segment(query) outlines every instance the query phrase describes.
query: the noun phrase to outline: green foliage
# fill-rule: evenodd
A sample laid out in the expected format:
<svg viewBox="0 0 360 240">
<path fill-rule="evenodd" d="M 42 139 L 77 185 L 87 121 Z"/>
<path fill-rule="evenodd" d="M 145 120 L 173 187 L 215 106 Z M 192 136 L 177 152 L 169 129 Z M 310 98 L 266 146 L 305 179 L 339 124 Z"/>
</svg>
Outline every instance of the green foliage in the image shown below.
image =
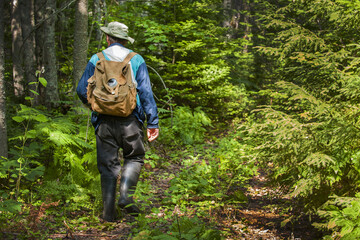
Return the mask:
<svg viewBox="0 0 360 240">
<path fill-rule="evenodd" d="M 270 170 L 272 178 L 279 185 L 286 186 L 290 196 L 303 199 L 307 209 L 315 211 L 326 202 L 331 195 L 352 196 L 358 190 L 360 173 L 357 164 L 359 148 L 359 133 L 358 79 L 358 46 L 359 34 L 355 31 L 359 17 L 346 7 L 351 6 L 356 9 L 354 2 L 350 1 L 282 1 L 282 7 L 273 5 L 268 15 L 264 16 L 261 20 L 268 32 L 268 38 L 265 46 L 258 47 L 260 54 L 273 62 L 269 83 L 265 89 L 256 93 L 261 105 L 254 111 L 251 119 L 245 130 L 248 135 L 247 141 L 254 146 L 253 157 L 260 162 L 262 167 Z"/>
<path fill-rule="evenodd" d="M 133 231 L 134 239 L 223 239 L 223 234 L 211 225 L 216 224 L 216 219 L 209 218 L 209 212 L 215 209 L 222 209 L 226 204 L 246 204 L 247 198 L 240 188 L 246 185 L 248 179 L 255 175 L 256 167 L 248 159 L 248 146 L 242 142 L 240 133 L 232 132 L 228 135 L 219 137 L 212 137 L 217 141 L 200 144 L 186 145 L 179 150 L 179 145 L 167 150 L 172 163 L 180 163 L 183 167 L 177 172 L 173 173 L 151 174 L 147 171 L 142 173 L 142 179 L 139 183 L 135 195 L 137 201 L 141 202 L 141 206 L 147 214 L 141 214 L 137 219 L 137 223 Z M 153 168 L 160 168 L 164 167 L 162 156 L 156 153 L 154 148 L 147 156 L 147 163 Z M 149 183 L 148 179 L 159 183 L 164 179 L 170 179 L 170 187 L 166 189 L 157 189 L 158 186 Z M 153 201 L 159 200 L 155 196 L 158 191 L 165 192 L 166 197 L 161 196 L 161 207 L 154 207 Z M 205 224 L 202 218 L 211 220 Z M 151 161 L 155 161 L 152 166 Z M 207 138 L 210 132 L 208 130 Z"/>
<path fill-rule="evenodd" d="M 249 4 L 250 9 L 223 10 L 223 1 L 217 0 L 197 1 L 172 0 L 141 3 L 134 1 L 105 1 L 102 7 L 106 17 L 101 23 L 95 22 L 94 14 L 90 14 L 91 27 L 112 21 L 125 22 L 136 42 L 129 47 L 140 53 L 147 62 L 161 118 L 160 144 L 164 144 L 168 159 L 156 151 L 146 154 L 146 162 L 152 168 L 163 168 L 169 160 L 181 164 L 183 168 L 175 175 L 162 176 L 172 178 L 171 186 L 163 203 L 165 207 L 151 209 L 153 214 L 163 214 L 164 218 L 140 216 L 136 239 L 219 239 L 219 231 L 208 228 L 201 219 L 175 216 L 176 207 L 186 214 L 188 205 L 197 206 L 198 216 L 205 216 L 211 207 L 218 208 L 224 204 L 245 202 L 246 198 L 239 188 L 255 173 L 255 163 L 268 170 L 276 184 L 284 186 L 291 197 L 304 200 L 307 209 L 316 210 L 334 194 L 347 197 L 359 190 L 360 177 L 359 124 L 359 44 L 359 1 L 345 0 L 273 1 L 265 0 L 243 1 L 241 5 Z M 20 105 L 9 122 L 10 157 L 0 161 L 0 183 L 3 188 L 0 194 L 0 210 L 10 215 L 19 211 L 29 202 L 44 201 L 45 194 L 53 201 L 66 202 L 62 207 L 70 209 L 78 203 L 96 212 L 100 202 L 99 182 L 96 166 L 95 139 L 92 130 L 86 129 L 86 115 L 78 108 L 64 116 L 49 112 L 40 107 L 36 108 Z M 72 33 L 66 29 L 72 29 L 74 9 L 69 8 L 60 12 L 57 37 L 61 97 L 66 101 L 72 98 Z M 359 208 L 355 198 L 354 204 L 337 208 L 327 216 L 336 225 L 333 236 L 357 237 L 357 213 L 350 215 Z M 234 117 L 243 117 L 255 101 L 259 105 L 245 124 L 236 121 L 228 136 L 214 136 L 204 141 L 219 120 L 225 125 Z M 154 190 L 148 182 L 140 183 L 136 196 L 148 210 L 152 205 Z M 105 40 L 91 37 L 89 43 L 89 56 L 106 46 Z M 230 15 L 240 13 L 241 20 L 238 28 L 220 26 Z M 46 80 L 39 76 L 36 86 L 46 86 Z M 166 234 L 153 226 L 162 226 L 169 223 Z M 251 98 L 245 87 L 258 91 Z M 154 173 L 146 173 L 143 178 L 154 177 Z M 78 226 L 81 220 L 75 219 L 72 223 Z M 4 74 L 10 79 L 10 70 Z"/>
<path fill-rule="evenodd" d="M 194 143 L 199 143 L 203 142 L 205 133 L 207 129 L 205 128 L 211 127 L 211 121 L 203 111 L 199 108 L 197 108 L 192 112 L 190 108 L 186 107 L 177 107 L 174 112 L 174 123 L 173 130 L 176 138 L 180 138 L 184 144 L 188 144 L 190 145 Z"/>
<path fill-rule="evenodd" d="M 205 161 L 199 161 L 198 156 L 195 158 L 191 158 L 187 160 L 184 160 L 184 167 L 178 175 L 177 177 L 171 180 L 171 186 L 169 189 L 171 201 L 176 204 L 177 202 L 190 203 L 189 201 L 197 197 L 205 198 L 210 197 L 215 199 L 219 199 L 224 196 L 224 192 L 219 190 L 217 186 L 221 183 L 217 176 L 217 169 L 214 165 L 214 163 L 208 165 Z"/>
<path fill-rule="evenodd" d="M 178 219 L 177 217 L 177 220 L 172 224 L 169 235 L 173 236 L 176 239 L 189 239 L 187 240 L 194 239 L 211 239 L 218 240 L 222 239 L 221 235 L 219 230 L 213 229 L 208 229 L 206 225 L 198 220 L 197 218 L 182 218 Z"/>
<path fill-rule="evenodd" d="M 43 187 L 50 191 L 43 196 L 53 196 L 56 201 L 58 198 L 67 199 L 65 195 L 75 196 L 69 192 L 73 192 L 81 186 L 91 186 L 96 173 L 97 175 L 96 162 L 91 151 L 94 151 L 94 139 L 92 139 L 92 144 L 86 143 L 85 138 L 86 126 L 84 122 L 83 127 L 78 128 L 79 120 L 79 115 L 70 113 L 66 116 L 57 115 L 53 116 L 37 108 L 20 105 L 17 115 L 13 117 L 12 125 L 15 130 L 14 135 L 9 138 L 11 148 L 9 152 L 9 158 L 2 161 L 0 165 L 0 176 L 5 190 L 1 197 L 3 209 L 8 209 L 8 211 L 19 210 L 20 202 L 27 198 L 33 189 L 35 189 L 40 180 L 44 177 L 49 180 L 55 180 L 44 183 Z M 66 176 L 71 172 L 72 184 L 65 184 L 59 185 L 60 189 L 56 187 L 57 181 L 66 181 Z M 85 154 L 84 150 L 92 150 Z"/>
<path fill-rule="evenodd" d="M 359 131 L 352 121 L 352 113 L 344 111 L 343 105 L 331 105 L 316 98 L 295 85 L 278 82 L 277 92 L 273 94 L 273 106 L 267 106 L 256 111 L 256 116 L 260 116 L 263 121 L 257 121 L 248 128 L 249 136 L 256 142 L 257 150 L 261 153 L 256 157 L 266 166 L 271 166 L 274 178 L 280 183 L 285 183 L 291 187 L 291 196 L 299 196 L 309 198 L 307 203 L 310 208 L 319 206 L 324 203 L 331 192 L 338 194 L 346 193 L 350 189 L 356 188 L 355 184 L 342 185 L 346 182 L 359 182 L 359 173 L 349 170 L 353 164 L 353 158 L 357 153 L 358 137 Z M 340 184 L 342 189 L 336 188 Z"/>
<path fill-rule="evenodd" d="M 208 239 L 219 240 L 223 239 L 219 230 L 215 229 L 211 229 L 203 222 L 197 218 L 180 217 L 176 217 L 176 220 L 172 224 L 168 232 L 167 233 L 163 233 L 157 230 L 144 230 L 138 233 L 133 239 L 136 240 L 157 240 L 184 239 L 189 240 L 196 239 L 203 240 Z"/>
<path fill-rule="evenodd" d="M 210 118 L 202 111 L 200 107 L 197 108 L 192 111 L 189 107 L 176 107 L 173 113 L 173 116 L 167 118 L 163 118 L 162 121 L 164 124 L 162 128 L 162 133 L 160 136 L 160 141 L 166 142 L 168 144 L 182 144 L 189 145 L 193 144 L 202 143 L 204 140 L 205 133 L 212 127 Z"/>
<path fill-rule="evenodd" d="M 52 180 L 44 182 L 38 190 L 39 197 L 44 201 L 46 200 L 49 201 L 54 202 L 59 201 L 59 200 L 64 202 L 71 199 L 76 196 L 80 194 L 80 187 L 73 183 L 73 182 L 69 173 L 66 177 L 65 175 L 61 180 Z"/>
<path fill-rule="evenodd" d="M 314 224 L 318 227 L 327 230 L 329 230 L 333 233 L 324 237 L 324 239 L 345 239 L 343 240 L 358 239 L 360 236 L 360 199 L 360 195 L 358 194 L 353 198 L 346 197 L 346 198 L 339 197 L 335 197 L 331 200 L 319 211 L 319 215 L 326 219 L 328 223 L 318 224 L 320 223 Z"/>
<path fill-rule="evenodd" d="M 219 141 L 208 146 L 198 146 L 196 155 L 191 155 L 182 160 L 183 167 L 176 177 L 169 181 L 171 185 L 168 192 L 168 200 L 175 204 L 193 204 L 201 206 L 206 209 L 212 206 L 216 202 L 221 205 L 225 200 L 242 203 L 246 199 L 234 196 L 228 197 L 230 191 L 235 187 L 244 186 L 249 178 L 255 174 L 256 168 L 248 159 L 248 154 L 244 151 L 249 147 L 239 142 L 238 135 L 234 134 L 220 139 Z M 235 195 L 240 193 L 234 193 Z"/>
<path fill-rule="evenodd" d="M 251 54 L 241 53 L 247 44 L 248 40 L 227 39 L 225 35 L 227 28 L 218 26 L 223 17 L 221 0 L 200 2 L 196 1 L 157 1 L 150 4 L 137 4 L 133 2 L 125 2 L 117 6 L 113 5 L 109 7 L 108 21 L 117 21 L 128 23 L 130 33 L 136 40 L 132 48 L 142 53 L 148 65 L 155 69 L 163 78 L 164 82 L 159 81 L 154 72 L 150 71 L 154 91 L 159 104 L 168 102 L 166 91 L 163 87 L 163 82 L 172 91 L 171 98 L 172 102 L 181 106 L 189 106 L 193 109 L 199 106 L 214 119 L 228 118 L 232 116 L 242 114 L 248 103 L 247 94 L 244 87 L 241 83 L 249 79 L 253 70 L 249 67 L 252 58 Z M 236 75 L 237 80 L 232 82 L 229 75 Z M 231 59 L 226 56 L 231 53 Z M 192 10 L 196 8 L 196 13 Z"/>
<path fill-rule="evenodd" d="M 5 192 L 1 191 L 2 195 L 1 196 L 2 201 L 0 201 L 0 210 L 1 212 L 15 214 L 21 211 L 22 204 L 19 202 L 12 199 L 8 199 L 8 194 Z"/>
<path fill-rule="evenodd" d="M 221 177 L 222 180 L 225 184 L 227 192 L 231 187 L 241 184 L 244 184 L 249 178 L 256 174 L 256 167 L 254 162 L 252 162 L 248 155 L 250 151 L 251 147 L 243 143 L 239 133 L 235 133 L 228 136 L 224 137 L 219 140 L 218 145 L 214 150 L 214 157 L 217 159 L 219 167 L 218 171 L 217 176 Z"/>
</svg>

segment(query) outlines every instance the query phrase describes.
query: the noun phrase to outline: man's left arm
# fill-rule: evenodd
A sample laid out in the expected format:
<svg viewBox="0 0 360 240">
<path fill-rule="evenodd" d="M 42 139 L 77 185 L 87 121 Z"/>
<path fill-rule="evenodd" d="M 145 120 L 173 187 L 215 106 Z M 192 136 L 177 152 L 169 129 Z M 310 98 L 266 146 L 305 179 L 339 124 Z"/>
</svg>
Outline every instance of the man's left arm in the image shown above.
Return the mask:
<svg viewBox="0 0 360 240">
<path fill-rule="evenodd" d="M 139 67 L 136 76 L 136 80 L 138 84 L 137 88 L 140 101 L 142 107 L 146 115 L 147 121 L 147 131 L 148 139 L 150 142 L 154 140 L 158 137 L 159 133 L 159 121 L 156 102 L 155 101 L 152 90 L 149 76 L 146 64 L 144 61 Z"/>
</svg>

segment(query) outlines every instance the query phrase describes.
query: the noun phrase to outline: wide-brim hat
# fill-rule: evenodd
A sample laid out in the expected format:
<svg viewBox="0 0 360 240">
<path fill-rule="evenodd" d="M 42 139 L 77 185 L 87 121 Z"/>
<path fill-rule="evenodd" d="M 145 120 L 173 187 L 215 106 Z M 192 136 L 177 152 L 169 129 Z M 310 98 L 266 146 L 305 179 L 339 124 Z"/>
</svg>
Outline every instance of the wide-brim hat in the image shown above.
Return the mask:
<svg viewBox="0 0 360 240">
<path fill-rule="evenodd" d="M 129 36 L 128 35 L 128 28 L 125 24 L 117 22 L 111 22 L 106 26 L 108 27 L 101 27 L 100 29 L 106 34 L 110 36 L 118 38 L 127 40 L 133 43 L 135 40 Z"/>
</svg>

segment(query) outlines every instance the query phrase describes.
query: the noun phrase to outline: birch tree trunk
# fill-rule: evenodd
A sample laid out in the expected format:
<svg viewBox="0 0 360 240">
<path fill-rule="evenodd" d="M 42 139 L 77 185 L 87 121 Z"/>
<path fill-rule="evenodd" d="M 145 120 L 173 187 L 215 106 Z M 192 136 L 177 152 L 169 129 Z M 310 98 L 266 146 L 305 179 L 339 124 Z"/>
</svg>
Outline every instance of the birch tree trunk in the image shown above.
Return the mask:
<svg viewBox="0 0 360 240">
<path fill-rule="evenodd" d="M 24 74 L 22 66 L 22 60 L 20 51 L 22 44 L 21 20 L 21 16 L 20 12 L 19 1 L 17 0 L 12 0 L 11 4 L 13 5 L 11 6 L 12 12 L 11 21 L 12 43 L 12 49 L 13 71 L 14 93 L 16 97 L 22 97 L 24 93 L 24 88 L 23 84 L 24 80 L 23 74 Z"/>
<path fill-rule="evenodd" d="M 21 49 L 24 57 L 24 66 L 26 81 L 29 85 L 28 84 L 29 89 L 38 92 L 35 84 L 29 84 L 32 83 L 37 82 L 36 72 L 35 43 L 35 38 L 33 30 L 35 26 L 34 11 L 34 0 L 21 0 L 21 24 L 23 40 L 23 45 Z M 35 100 L 31 101 L 36 105 L 38 104 L 38 95 L 30 92 L 30 96 Z"/>
<path fill-rule="evenodd" d="M 43 31 L 44 29 L 43 35 L 44 37 L 43 42 L 44 46 L 43 51 L 43 59 L 45 70 L 44 76 L 48 83 L 45 92 L 46 100 L 45 104 L 48 108 L 57 107 L 59 106 L 59 99 L 57 71 L 56 51 L 55 42 L 55 25 L 56 15 L 54 14 L 56 10 L 56 0 L 47 0 L 46 3 L 45 15 L 44 16 L 46 20 L 43 25 Z"/>
<path fill-rule="evenodd" d="M 7 158 L 8 156 L 7 132 L 6 119 L 6 111 L 5 90 L 4 68 L 5 63 L 4 42 L 4 1 L 0 1 L 0 161 L 2 161 L 1 157 Z"/>
<path fill-rule="evenodd" d="M 88 26 L 88 0 L 77 0 L 76 4 L 75 15 L 74 39 L 74 47 L 73 58 L 74 62 L 73 69 L 73 94 L 75 100 L 75 91 L 77 84 L 83 73 L 87 64 L 87 51 L 88 45 L 87 47 L 88 30 L 87 32 Z"/>
</svg>

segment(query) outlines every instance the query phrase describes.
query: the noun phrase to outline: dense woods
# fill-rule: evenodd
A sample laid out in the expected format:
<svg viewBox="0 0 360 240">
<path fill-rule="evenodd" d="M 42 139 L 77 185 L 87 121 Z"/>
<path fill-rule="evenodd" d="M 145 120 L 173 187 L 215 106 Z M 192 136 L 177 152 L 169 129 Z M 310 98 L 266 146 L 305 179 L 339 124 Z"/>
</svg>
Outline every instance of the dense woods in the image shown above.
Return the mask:
<svg viewBox="0 0 360 240">
<path fill-rule="evenodd" d="M 354 0 L 132 0 L 12 0 L 0 2 L 0 236 L 4 239 L 60 239 L 67 237 L 74 239 L 344 239 L 358 239 L 360 235 L 360 120 L 359 34 L 360 16 L 360 0 Z M 145 167 L 135 197 L 140 202 L 143 213 L 138 217 L 125 217 L 116 223 L 105 223 L 100 220 L 101 194 L 97 167 L 94 129 L 89 123 L 89 112 L 77 99 L 75 88 L 90 57 L 106 47 L 106 41 L 99 28 L 112 21 L 126 23 L 135 42 L 128 47 L 141 54 L 147 63 L 160 116 L 160 137 L 155 143 L 146 143 Z M 246 214 L 258 203 L 262 208 L 255 217 Z M 266 194 L 259 194 L 258 179 L 263 181 Z"/>
</svg>

